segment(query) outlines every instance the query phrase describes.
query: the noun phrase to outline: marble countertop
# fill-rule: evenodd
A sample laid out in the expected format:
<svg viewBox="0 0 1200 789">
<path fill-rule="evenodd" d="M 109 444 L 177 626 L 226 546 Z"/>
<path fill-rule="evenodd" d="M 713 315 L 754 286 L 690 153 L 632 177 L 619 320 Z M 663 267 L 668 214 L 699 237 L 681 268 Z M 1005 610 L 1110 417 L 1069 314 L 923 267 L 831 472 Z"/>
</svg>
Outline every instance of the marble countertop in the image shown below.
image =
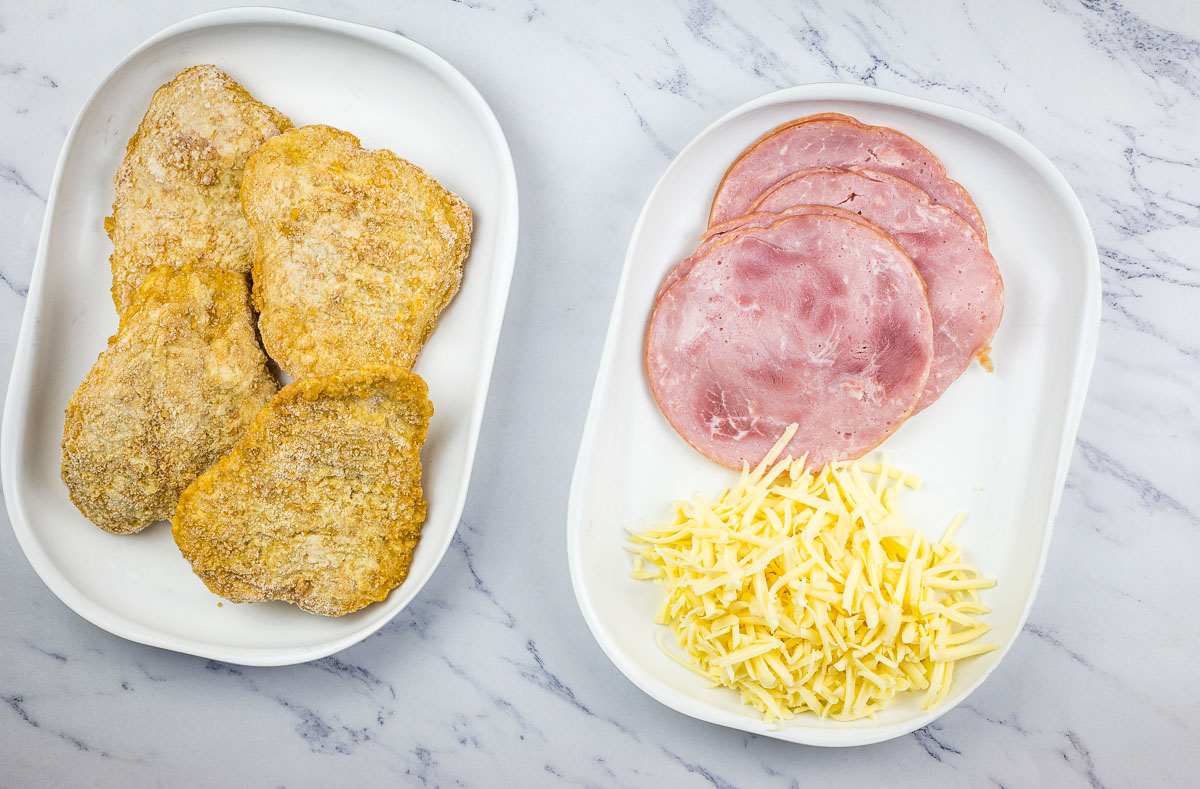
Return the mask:
<svg viewBox="0 0 1200 789">
<path fill-rule="evenodd" d="M 1195 560 L 1200 544 L 1200 486 L 1188 481 L 1200 463 L 1200 262 L 1200 9 L 1189 0 L 1134 4 L 1103 0 L 1029 0 L 930 4 L 714 2 L 421 2 L 391 8 L 314 0 L 295 7 L 401 32 L 442 54 L 474 81 L 499 117 L 512 146 L 522 198 L 520 252 L 469 497 L 454 546 L 421 596 L 380 633 L 333 657 L 287 668 L 244 668 L 154 649 L 113 637 L 72 613 L 38 580 L 0 517 L 0 785 L 328 786 L 357 781 L 420 785 L 789 787 L 803 785 L 1178 786 L 1200 775 L 1200 685 L 1193 670 L 1200 639 Z M 968 701 L 922 731 L 884 744 L 845 751 L 796 746 L 690 720 L 643 695 L 604 658 L 575 607 L 564 557 L 568 484 L 625 247 L 642 202 L 669 161 L 699 130 L 732 107 L 778 87 L 817 81 L 860 82 L 972 109 L 1021 132 L 1050 157 L 1077 191 L 1093 225 L 1103 268 L 1103 321 L 1099 353 L 1041 590 L 1024 631 L 1004 663 Z M 104 74 L 143 39 L 176 20 L 219 5 L 198 0 L 170 3 L 0 3 L 0 390 L 6 387 L 46 198 L 59 148 L 78 109 Z"/>
</svg>

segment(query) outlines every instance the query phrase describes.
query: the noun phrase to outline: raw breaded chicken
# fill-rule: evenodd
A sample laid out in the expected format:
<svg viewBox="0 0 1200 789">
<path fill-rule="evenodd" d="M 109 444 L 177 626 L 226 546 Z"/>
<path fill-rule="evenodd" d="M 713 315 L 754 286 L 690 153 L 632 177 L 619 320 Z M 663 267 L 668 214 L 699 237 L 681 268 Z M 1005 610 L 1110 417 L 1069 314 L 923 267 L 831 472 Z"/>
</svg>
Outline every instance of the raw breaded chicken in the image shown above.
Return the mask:
<svg viewBox="0 0 1200 789">
<path fill-rule="evenodd" d="M 376 362 L 410 368 L 441 313 L 459 287 L 470 244 L 472 214 L 465 202 L 417 167 L 386 150 L 365 151 L 355 136 L 324 125 L 294 129 L 265 143 L 247 161 L 242 189 L 242 206 L 254 238 L 253 295 L 267 352 L 292 376 L 323 375 Z"/>
<path fill-rule="evenodd" d="M 61 473 L 74 504 L 99 527 L 115 533 L 137 532 L 153 521 L 171 517 L 181 491 L 239 440 L 255 415 L 278 388 L 256 336 L 245 275 L 221 270 L 162 266 L 152 270 L 136 293 L 115 334 L 71 399 L 66 410 Z"/>
<path fill-rule="evenodd" d="M 138 285 L 154 265 L 207 265 L 246 274 L 252 263 L 252 248 L 239 197 L 243 167 L 249 155 L 266 140 L 293 126 L 287 117 L 271 107 L 259 102 L 216 66 L 202 65 L 185 69 L 155 92 L 144 118 L 128 144 L 126 155 L 115 177 L 113 212 L 104 225 L 115 247 L 110 259 L 113 276 L 112 296 L 119 313 L 123 313 Z"/>
<path fill-rule="evenodd" d="M 174 538 L 196 573 L 213 592 L 235 602 L 286 600 L 311 613 L 333 616 L 349 613 L 383 598 L 406 578 L 426 511 L 422 494 L 420 453 L 432 412 L 425 382 L 417 375 L 396 367 L 372 366 L 366 369 L 327 377 L 306 378 L 284 387 L 258 415 L 243 439 L 211 469 L 198 478 L 181 496 L 173 523 Z"/>
</svg>

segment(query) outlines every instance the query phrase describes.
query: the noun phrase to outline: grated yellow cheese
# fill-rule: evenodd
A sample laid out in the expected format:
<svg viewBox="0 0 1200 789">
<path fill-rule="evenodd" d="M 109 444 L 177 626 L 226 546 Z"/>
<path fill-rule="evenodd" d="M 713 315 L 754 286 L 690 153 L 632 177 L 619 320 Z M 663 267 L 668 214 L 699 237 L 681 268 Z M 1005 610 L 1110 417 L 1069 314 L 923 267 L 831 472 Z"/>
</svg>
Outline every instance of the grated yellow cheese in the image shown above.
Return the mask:
<svg viewBox="0 0 1200 789">
<path fill-rule="evenodd" d="M 956 662 L 997 648 L 977 641 L 991 628 L 976 619 L 990 610 L 979 603 L 978 590 L 995 585 L 962 559 L 960 548 L 950 540 L 965 516 L 958 515 L 937 543 L 906 525 L 897 504 L 900 487 L 919 488 L 922 481 L 886 462 L 833 463 L 815 474 L 803 470 L 803 460 L 777 459 L 796 430 L 792 426 L 754 470 L 745 465 L 737 485 L 711 504 L 699 495 L 675 503 L 671 522 L 631 536 L 628 549 L 634 553 L 633 578 L 659 582 L 667 593 L 655 620 L 672 628 L 686 659 L 664 650 L 678 662 L 714 683 L 736 690 L 770 722 L 808 711 L 837 720 L 872 718 L 902 690 L 924 690 L 921 709 L 937 706 L 949 692 Z"/>
</svg>

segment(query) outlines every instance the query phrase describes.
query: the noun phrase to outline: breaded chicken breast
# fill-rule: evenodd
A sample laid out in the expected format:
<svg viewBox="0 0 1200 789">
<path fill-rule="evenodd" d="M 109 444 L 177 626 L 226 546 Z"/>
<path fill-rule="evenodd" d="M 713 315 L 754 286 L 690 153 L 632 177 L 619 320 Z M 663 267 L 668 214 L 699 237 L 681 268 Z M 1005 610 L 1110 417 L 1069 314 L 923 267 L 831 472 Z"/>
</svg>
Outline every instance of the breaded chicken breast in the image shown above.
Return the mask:
<svg viewBox="0 0 1200 789">
<path fill-rule="evenodd" d="M 243 167 L 250 154 L 266 140 L 293 126 L 286 116 L 255 99 L 216 66 L 202 65 L 186 69 L 156 91 L 141 123 L 128 144 L 126 155 L 114 179 L 115 191 L 112 214 L 104 223 L 115 248 L 110 259 L 113 276 L 112 295 L 119 314 L 124 312 L 135 290 L 154 265 L 204 265 L 244 273 L 250 270 L 253 250 L 239 201 Z"/>
<path fill-rule="evenodd" d="M 242 206 L 254 238 L 253 295 L 260 317 L 260 329 L 267 352 L 292 376 L 323 375 L 376 362 L 410 368 L 444 308 L 459 287 L 470 244 L 472 214 L 465 202 L 417 167 L 386 150 L 365 151 L 353 135 L 325 126 L 310 126 L 292 130 L 265 143 L 247 162 L 242 188 Z"/>
<path fill-rule="evenodd" d="M 315 614 L 339 616 L 383 599 L 406 578 L 426 511 L 422 490 L 420 453 L 433 409 L 421 377 L 396 367 L 373 366 L 332 376 L 303 379 L 284 387 L 258 415 L 243 439 L 211 469 L 199 477 L 181 496 L 173 522 L 173 537 L 195 572 L 213 592 L 235 602 L 285 600 Z"/>
<path fill-rule="evenodd" d="M 239 440 L 255 415 L 278 389 L 256 335 L 245 275 L 216 269 L 162 267 L 154 268 L 139 287 L 110 342 L 67 405 L 63 437 L 61 474 L 73 502 L 86 517 L 105 530 L 120 533 L 137 532 L 153 521 L 171 517 L 181 491 Z"/>
</svg>

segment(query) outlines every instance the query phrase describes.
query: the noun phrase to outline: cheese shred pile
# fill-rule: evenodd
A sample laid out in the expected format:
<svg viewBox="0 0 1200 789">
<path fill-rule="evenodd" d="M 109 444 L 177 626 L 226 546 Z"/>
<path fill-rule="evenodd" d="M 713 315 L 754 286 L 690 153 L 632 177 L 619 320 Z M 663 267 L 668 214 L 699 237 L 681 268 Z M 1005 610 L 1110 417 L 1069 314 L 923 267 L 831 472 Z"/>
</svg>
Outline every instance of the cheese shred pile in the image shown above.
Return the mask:
<svg viewBox="0 0 1200 789">
<path fill-rule="evenodd" d="M 900 487 L 919 488 L 920 480 L 883 462 L 832 463 L 816 474 L 804 471 L 804 460 L 775 462 L 796 430 L 793 425 L 753 471 L 745 465 L 739 483 L 711 504 L 695 493 L 691 501 L 676 501 L 673 520 L 666 525 L 631 535 L 628 549 L 635 554 L 633 578 L 657 581 L 668 592 L 655 621 L 672 626 L 686 660 L 663 648 L 674 659 L 717 685 L 733 688 L 770 723 L 805 711 L 842 721 L 872 718 L 903 690 L 924 690 L 922 710 L 938 705 L 950 690 L 956 662 L 997 648 L 978 640 L 991 628 L 977 619 L 990 610 L 980 603 L 979 590 L 995 585 L 964 560 L 952 536 L 965 515 L 958 515 L 937 543 L 907 525 L 897 505 Z"/>
</svg>

